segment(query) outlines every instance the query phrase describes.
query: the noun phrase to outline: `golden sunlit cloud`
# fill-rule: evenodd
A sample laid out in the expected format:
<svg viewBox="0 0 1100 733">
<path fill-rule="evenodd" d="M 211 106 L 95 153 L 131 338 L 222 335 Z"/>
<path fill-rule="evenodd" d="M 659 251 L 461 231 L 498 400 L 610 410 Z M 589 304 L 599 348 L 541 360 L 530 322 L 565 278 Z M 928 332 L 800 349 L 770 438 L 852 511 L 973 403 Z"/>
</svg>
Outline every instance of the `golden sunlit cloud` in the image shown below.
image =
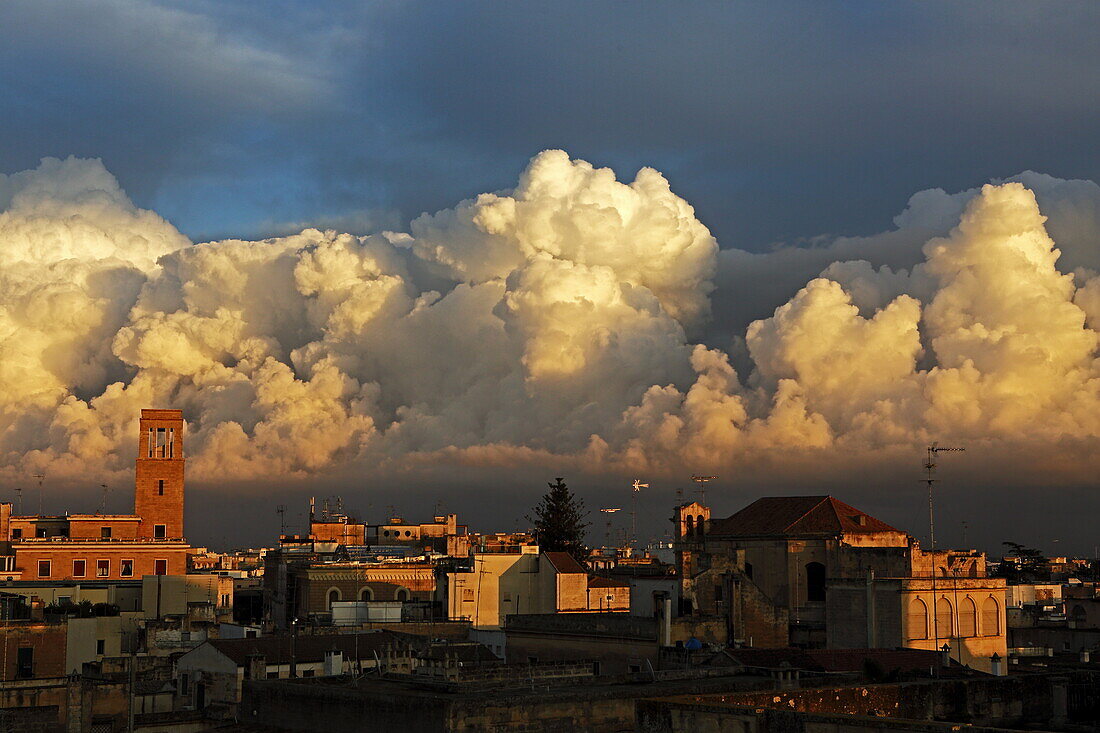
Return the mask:
<svg viewBox="0 0 1100 733">
<path fill-rule="evenodd" d="M 9 480 L 35 472 L 85 478 L 129 471 L 138 409 L 151 406 L 182 408 L 189 422 L 190 472 L 197 479 L 309 478 L 363 466 L 435 464 L 499 465 L 555 462 L 591 471 L 723 470 L 754 456 L 796 456 L 834 447 L 896 455 L 897 448 L 936 439 L 965 440 L 1000 448 L 1100 440 L 1100 370 L 1096 363 L 1100 281 L 1091 271 L 1059 272 L 1059 254 L 1032 191 L 1018 182 L 986 186 L 957 202 L 950 233 L 921 239 L 924 260 L 911 269 L 891 269 L 855 259 L 824 263 L 818 276 L 743 333 L 749 368 L 738 374 L 726 345 L 694 343 L 713 314 L 711 297 L 741 260 L 720 257 L 716 241 L 659 172 L 644 168 L 631 183 L 556 150 L 534 157 L 511 193 L 486 194 L 411 223 L 408 232 L 358 236 L 309 229 L 277 240 L 191 243 L 158 215 L 136 208 L 98 161 L 46 159 L 38 169 L 0 179 L 0 475 Z M 900 218 L 894 239 L 919 230 Z M 930 216 L 916 196 L 909 217 Z"/>
</svg>

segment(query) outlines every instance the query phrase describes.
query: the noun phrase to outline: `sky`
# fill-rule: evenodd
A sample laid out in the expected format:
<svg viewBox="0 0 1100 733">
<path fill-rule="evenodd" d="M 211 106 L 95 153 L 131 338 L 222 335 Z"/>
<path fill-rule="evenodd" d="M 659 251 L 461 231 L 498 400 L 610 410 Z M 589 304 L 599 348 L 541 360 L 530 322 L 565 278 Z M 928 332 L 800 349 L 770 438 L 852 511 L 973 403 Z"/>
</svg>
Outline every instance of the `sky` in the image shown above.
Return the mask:
<svg viewBox="0 0 1100 733">
<path fill-rule="evenodd" d="M 489 528 L 519 521 L 553 475 L 571 475 L 592 506 L 630 500 L 621 490 L 640 471 L 653 483 L 645 527 L 654 536 L 694 465 L 722 474 L 715 513 L 728 515 L 762 493 L 830 493 L 914 532 L 923 444 L 934 439 L 967 443 L 966 459 L 945 459 L 943 519 L 993 550 L 1003 538 L 1091 554 L 1094 539 L 1071 506 L 1095 512 L 1097 369 L 1095 343 L 1100 297 L 1100 161 L 1094 140 L 1100 117 L 1096 3 L 906 3 L 647 3 L 579 2 L 10 2 L 0 8 L 0 356 L 0 382 L 12 397 L 0 403 L 0 484 L 11 489 L 37 470 L 48 471 L 59 506 L 83 495 L 79 476 L 102 472 L 122 503 L 135 408 L 155 399 L 191 411 L 196 493 L 188 522 L 205 542 L 237 529 L 215 509 L 224 500 L 247 507 L 249 542 L 268 538 L 276 526 L 270 495 L 298 505 L 311 493 L 342 493 L 366 515 L 390 507 L 425 517 L 440 500 Z"/>
</svg>

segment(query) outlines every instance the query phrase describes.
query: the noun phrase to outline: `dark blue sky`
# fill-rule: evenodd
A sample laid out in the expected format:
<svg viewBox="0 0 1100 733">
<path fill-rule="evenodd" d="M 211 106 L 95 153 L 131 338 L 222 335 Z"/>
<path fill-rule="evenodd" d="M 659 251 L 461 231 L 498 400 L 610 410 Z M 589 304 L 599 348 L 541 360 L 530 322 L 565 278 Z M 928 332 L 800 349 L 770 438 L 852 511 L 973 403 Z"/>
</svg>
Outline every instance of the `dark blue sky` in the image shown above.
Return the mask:
<svg viewBox="0 0 1100 733">
<path fill-rule="evenodd" d="M 443 208 L 478 192 L 511 187 L 528 157 L 556 146 L 631 178 L 641 164 L 661 169 L 727 247 L 755 249 L 825 233 L 859 234 L 884 229 L 914 191 L 935 186 L 954 191 L 1031 168 L 1067 178 L 1100 178 L 1095 138 L 1100 118 L 1100 5 L 1095 3 L 973 2 L 961 3 L 515 2 L 145 2 L 9 0 L 0 6 L 0 172 L 32 168 L 41 156 L 100 156 L 139 205 L 154 208 L 195 239 L 280 233 L 312 224 L 359 230 L 400 226 L 422 211 Z"/>
</svg>

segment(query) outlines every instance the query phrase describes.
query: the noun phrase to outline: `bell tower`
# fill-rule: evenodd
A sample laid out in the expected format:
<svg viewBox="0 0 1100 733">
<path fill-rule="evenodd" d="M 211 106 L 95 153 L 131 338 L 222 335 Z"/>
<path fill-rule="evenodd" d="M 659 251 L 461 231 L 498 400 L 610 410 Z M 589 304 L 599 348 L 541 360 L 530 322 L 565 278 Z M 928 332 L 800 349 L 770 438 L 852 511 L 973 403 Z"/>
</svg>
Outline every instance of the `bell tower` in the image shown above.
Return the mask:
<svg viewBox="0 0 1100 733">
<path fill-rule="evenodd" d="M 173 540 L 183 539 L 184 482 L 183 419 L 182 411 L 166 409 L 141 409 L 138 452 L 136 463 L 135 512 L 141 519 L 138 532 L 138 538 Z"/>
</svg>

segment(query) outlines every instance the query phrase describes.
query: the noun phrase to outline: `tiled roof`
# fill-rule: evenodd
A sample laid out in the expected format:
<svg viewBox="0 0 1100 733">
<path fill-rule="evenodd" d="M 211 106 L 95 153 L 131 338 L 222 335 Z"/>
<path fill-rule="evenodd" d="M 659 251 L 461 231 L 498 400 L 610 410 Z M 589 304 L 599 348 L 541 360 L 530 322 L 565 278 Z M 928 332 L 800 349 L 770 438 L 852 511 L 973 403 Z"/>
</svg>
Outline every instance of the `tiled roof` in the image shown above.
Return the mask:
<svg viewBox="0 0 1100 733">
<path fill-rule="evenodd" d="M 267 664 L 288 664 L 293 653 L 296 662 L 301 663 L 322 661 L 326 652 L 335 649 L 341 651 L 344 659 L 355 659 L 358 652 L 358 659 L 374 658 L 374 651 L 380 651 L 388 644 L 394 644 L 398 636 L 385 631 L 376 632 L 320 635 L 300 635 L 295 638 L 289 636 L 210 640 L 206 642 L 240 666 L 247 666 L 252 655 L 264 656 Z"/>
<path fill-rule="evenodd" d="M 767 497 L 759 499 L 735 514 L 725 519 L 711 520 L 707 534 L 729 536 L 763 536 L 782 535 L 787 536 L 854 533 L 895 532 L 899 530 L 831 496 L 794 496 L 790 497 Z"/>
<path fill-rule="evenodd" d="M 628 582 L 601 577 L 590 577 L 588 580 L 588 588 L 630 587 Z"/>
<path fill-rule="evenodd" d="M 579 564 L 575 558 L 565 552 L 545 552 L 544 554 L 553 566 L 561 573 L 586 573 L 585 568 Z"/>
</svg>

